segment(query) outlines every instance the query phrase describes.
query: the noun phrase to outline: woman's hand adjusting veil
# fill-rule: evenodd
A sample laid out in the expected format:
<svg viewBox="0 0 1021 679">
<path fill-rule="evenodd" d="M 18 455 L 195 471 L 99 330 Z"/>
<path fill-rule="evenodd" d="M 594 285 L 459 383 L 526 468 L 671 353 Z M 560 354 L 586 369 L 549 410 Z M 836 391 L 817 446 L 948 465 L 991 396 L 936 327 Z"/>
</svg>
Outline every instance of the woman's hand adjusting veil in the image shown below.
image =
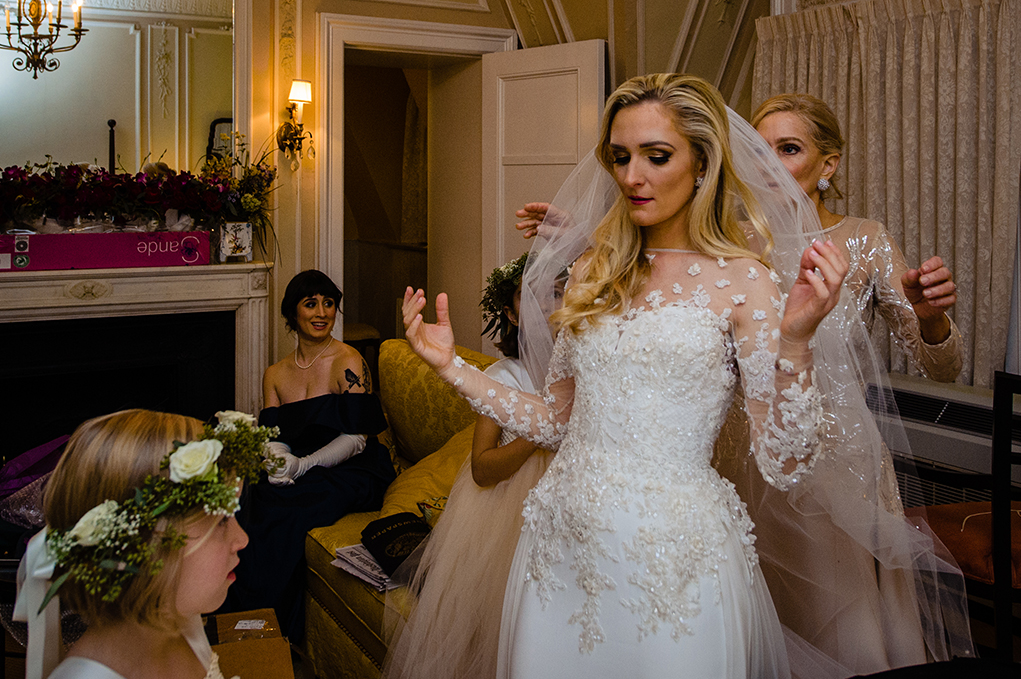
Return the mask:
<svg viewBox="0 0 1021 679">
<path fill-rule="evenodd" d="M 450 324 L 448 300 L 446 293 L 440 293 L 436 299 L 437 324 L 425 323 L 421 314 L 426 304 L 424 291 L 420 289 L 415 291 L 409 286 L 405 292 L 402 310 L 407 339 L 413 351 L 443 378 L 446 371 L 452 368 L 455 355 L 455 346 L 453 332 Z"/>
<path fill-rule="evenodd" d="M 808 343 L 819 324 L 838 302 L 843 281 L 849 269 L 849 264 L 839 248 L 831 241 L 823 242 L 816 239 L 802 254 L 798 275 L 788 295 L 780 329 L 782 337 L 787 341 Z"/>
<path fill-rule="evenodd" d="M 538 236 L 550 239 L 555 235 L 559 227 L 565 224 L 570 215 L 549 204 L 545 202 L 532 202 L 526 204 L 514 214 L 522 220 L 515 224 L 515 228 L 523 232 L 522 236 L 526 239 Z"/>
</svg>

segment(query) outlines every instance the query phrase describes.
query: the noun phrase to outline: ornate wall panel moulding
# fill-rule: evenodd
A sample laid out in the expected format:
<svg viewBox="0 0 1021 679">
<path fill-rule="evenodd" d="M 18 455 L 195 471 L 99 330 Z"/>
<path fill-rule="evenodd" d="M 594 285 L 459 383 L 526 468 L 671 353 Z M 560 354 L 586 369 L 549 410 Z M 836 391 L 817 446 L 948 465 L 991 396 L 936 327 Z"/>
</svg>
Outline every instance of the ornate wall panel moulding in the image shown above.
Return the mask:
<svg viewBox="0 0 1021 679">
<path fill-rule="evenodd" d="M 403 5 L 415 5 L 442 9 L 468 11 L 489 13 L 490 11 L 487 0 L 376 0 L 370 0 L 368 1 L 386 4 Z"/>
<path fill-rule="evenodd" d="M 152 84 L 158 86 L 162 117 L 166 120 L 170 115 L 168 102 L 173 90 L 171 83 L 171 72 L 175 62 L 175 53 L 171 48 L 168 36 L 172 29 L 176 36 L 177 28 L 166 22 L 160 22 L 154 25 L 167 29 L 159 32 L 159 40 L 153 52 L 153 60 L 155 67 L 155 80 Z"/>
<path fill-rule="evenodd" d="M 66 284 L 64 288 L 64 292 L 65 296 L 83 301 L 99 299 L 110 294 L 112 290 L 112 286 L 107 282 L 99 280 L 90 280 L 86 279 Z"/>
<path fill-rule="evenodd" d="M 296 52 L 297 11 L 296 0 L 280 0 L 278 14 L 280 23 L 279 32 L 279 51 L 280 55 L 279 66 L 279 81 L 282 87 L 289 87 L 291 79 L 297 77 L 295 56 Z"/>
<path fill-rule="evenodd" d="M 232 0 L 86 0 L 84 9 L 101 9 L 123 11 L 133 11 L 163 14 L 171 14 L 231 18 L 233 13 Z"/>
</svg>

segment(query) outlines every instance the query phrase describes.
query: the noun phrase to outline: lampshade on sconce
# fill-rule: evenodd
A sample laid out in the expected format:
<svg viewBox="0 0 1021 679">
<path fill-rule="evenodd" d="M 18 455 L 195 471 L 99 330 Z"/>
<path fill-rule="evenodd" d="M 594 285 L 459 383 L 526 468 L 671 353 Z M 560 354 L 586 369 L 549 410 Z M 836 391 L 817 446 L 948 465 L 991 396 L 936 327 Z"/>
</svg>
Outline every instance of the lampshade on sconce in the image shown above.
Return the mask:
<svg viewBox="0 0 1021 679">
<path fill-rule="evenodd" d="M 276 136 L 278 147 L 291 162 L 291 171 L 296 171 L 303 156 L 303 146 L 306 136 L 308 141 L 307 154 L 309 158 L 315 158 L 311 132 L 304 132 L 302 120 L 303 106 L 312 102 L 311 87 L 311 82 L 306 80 L 293 79 L 288 99 L 289 103 L 286 109 L 288 113 L 288 119 L 278 128 Z"/>
<path fill-rule="evenodd" d="M 312 103 L 311 92 L 311 82 L 306 80 L 294 79 L 291 86 L 290 94 L 288 98 L 291 103 Z"/>
</svg>

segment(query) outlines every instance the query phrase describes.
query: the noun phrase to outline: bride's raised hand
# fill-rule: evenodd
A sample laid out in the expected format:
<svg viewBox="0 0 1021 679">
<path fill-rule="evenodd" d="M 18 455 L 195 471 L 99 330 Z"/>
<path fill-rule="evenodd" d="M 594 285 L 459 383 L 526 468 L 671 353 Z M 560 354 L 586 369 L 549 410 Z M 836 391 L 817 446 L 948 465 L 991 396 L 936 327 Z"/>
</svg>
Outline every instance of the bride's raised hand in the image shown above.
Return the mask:
<svg viewBox="0 0 1021 679">
<path fill-rule="evenodd" d="M 414 352 L 440 375 L 451 366 L 455 355 L 455 342 L 449 318 L 448 300 L 446 293 L 440 293 L 436 299 L 437 324 L 429 324 L 424 322 L 421 312 L 426 304 L 424 291 L 420 289 L 416 291 L 409 287 L 405 291 L 402 309 L 406 338 Z"/>
<path fill-rule="evenodd" d="M 849 264 L 840 249 L 831 241 L 815 240 L 804 252 L 801 259 L 798 276 L 789 292 L 781 325 L 781 336 L 787 340 L 794 342 L 809 342 L 819 324 L 838 302 L 843 280 L 849 270 Z"/>
</svg>

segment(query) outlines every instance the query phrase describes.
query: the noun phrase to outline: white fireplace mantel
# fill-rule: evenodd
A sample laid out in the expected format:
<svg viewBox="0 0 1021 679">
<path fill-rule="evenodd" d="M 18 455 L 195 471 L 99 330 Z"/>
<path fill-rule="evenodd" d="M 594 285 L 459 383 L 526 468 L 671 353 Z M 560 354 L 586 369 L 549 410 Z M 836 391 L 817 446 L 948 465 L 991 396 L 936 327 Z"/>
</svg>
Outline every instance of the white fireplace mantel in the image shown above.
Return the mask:
<svg viewBox="0 0 1021 679">
<path fill-rule="evenodd" d="M 203 266 L 41 271 L 16 271 L 0 272 L 0 324 L 47 320 L 222 311 L 235 311 L 235 409 L 257 414 L 261 405 L 261 377 L 268 360 L 268 277 L 272 263 L 254 262 Z"/>
</svg>

